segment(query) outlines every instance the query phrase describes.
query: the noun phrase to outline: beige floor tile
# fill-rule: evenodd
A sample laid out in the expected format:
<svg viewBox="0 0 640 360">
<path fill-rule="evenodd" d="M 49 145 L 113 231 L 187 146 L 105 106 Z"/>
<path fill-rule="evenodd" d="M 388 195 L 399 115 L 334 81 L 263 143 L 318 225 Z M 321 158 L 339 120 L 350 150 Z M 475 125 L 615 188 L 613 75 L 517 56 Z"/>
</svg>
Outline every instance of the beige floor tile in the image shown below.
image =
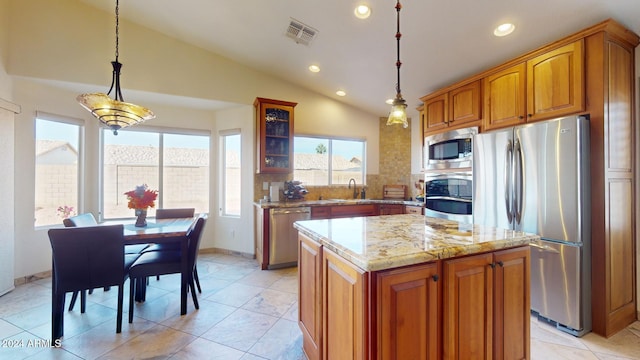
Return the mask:
<svg viewBox="0 0 640 360">
<path fill-rule="evenodd" d="M 631 358 L 640 358 L 640 337 L 639 337 L 631 331 L 627 329 L 624 329 L 609 338 L 606 338 L 590 333 L 582 337 L 582 342 L 593 352 L 615 356 Z"/>
<path fill-rule="evenodd" d="M 126 359 L 153 359 L 168 358 L 176 353 L 189 344 L 197 339 L 193 336 L 161 325 L 156 325 L 138 336 L 98 358 L 106 360 L 111 359 L 117 360 Z"/>
<path fill-rule="evenodd" d="M 199 338 L 194 341 L 182 349 L 172 357 L 172 359 L 189 360 L 191 359 L 196 360 L 208 359 L 231 360 L 241 359 L 244 354 L 244 352 L 201 338 Z"/>
<path fill-rule="evenodd" d="M 162 322 L 163 325 L 170 327 L 176 330 L 182 331 L 196 336 L 200 336 L 235 311 L 235 307 L 230 306 L 202 299 L 200 301 L 200 308 L 201 309 L 189 312 L 185 315 L 176 315 Z"/>
<path fill-rule="evenodd" d="M 297 277 L 291 276 L 284 276 L 275 282 L 268 288 L 281 291 L 297 294 L 298 290 L 298 281 Z"/>
<path fill-rule="evenodd" d="M 206 339 L 243 351 L 247 351 L 277 322 L 278 318 L 241 309 L 238 309 L 201 336 Z"/>
<path fill-rule="evenodd" d="M 298 303 L 296 300 L 290 307 L 287 311 L 282 317 L 284 319 L 297 322 L 298 320 Z"/>
<path fill-rule="evenodd" d="M 588 350 L 581 349 L 570 346 L 560 345 L 552 343 L 546 343 L 536 339 L 531 339 L 531 360 L 578 360 L 576 359 L 584 360 L 599 360 L 593 353 Z"/>
<path fill-rule="evenodd" d="M 288 311 L 290 307 L 297 299 L 297 295 L 294 294 L 270 289 L 266 289 L 261 292 L 242 306 L 243 309 L 260 313 L 277 317 L 281 317 Z"/>
<path fill-rule="evenodd" d="M 272 271 L 255 271 L 238 280 L 238 283 L 266 288 L 270 287 L 274 283 L 279 280 L 282 279 L 282 275 L 276 272 Z"/>
<path fill-rule="evenodd" d="M 0 318 L 4 318 L 42 305 L 51 304 L 51 289 L 37 284 L 28 283 L 17 287 L 12 291 L 0 297 Z"/>
<path fill-rule="evenodd" d="M 296 322 L 280 319 L 257 343 L 250 348 L 248 352 L 269 359 L 304 359 L 302 348 L 302 334 Z"/>
<path fill-rule="evenodd" d="M 15 335 L 23 331 L 25 329 L 22 329 L 4 320 L 0 319 L 0 339 L 4 339 Z"/>
<path fill-rule="evenodd" d="M 243 305 L 265 289 L 264 288 L 241 284 L 234 283 L 210 296 L 205 299 L 228 305 L 238 307 Z"/>
</svg>

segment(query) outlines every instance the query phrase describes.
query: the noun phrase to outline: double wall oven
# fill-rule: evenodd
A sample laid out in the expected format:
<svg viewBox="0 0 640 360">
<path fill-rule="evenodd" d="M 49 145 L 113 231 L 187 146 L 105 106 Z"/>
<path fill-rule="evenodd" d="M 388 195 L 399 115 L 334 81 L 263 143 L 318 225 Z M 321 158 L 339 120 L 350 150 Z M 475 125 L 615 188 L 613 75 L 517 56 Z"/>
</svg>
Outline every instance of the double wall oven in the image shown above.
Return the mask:
<svg viewBox="0 0 640 360">
<path fill-rule="evenodd" d="M 465 223 L 472 224 L 472 147 L 473 136 L 479 132 L 477 126 L 454 130 L 425 137 L 424 142 L 425 180 L 425 215 L 454 220 Z"/>
</svg>

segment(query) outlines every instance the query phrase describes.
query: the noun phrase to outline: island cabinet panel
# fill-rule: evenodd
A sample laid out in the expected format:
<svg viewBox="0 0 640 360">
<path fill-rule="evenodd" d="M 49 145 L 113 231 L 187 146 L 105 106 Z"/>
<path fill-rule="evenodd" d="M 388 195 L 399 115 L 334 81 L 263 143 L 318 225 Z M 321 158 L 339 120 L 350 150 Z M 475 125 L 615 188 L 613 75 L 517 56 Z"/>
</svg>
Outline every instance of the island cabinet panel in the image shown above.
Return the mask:
<svg viewBox="0 0 640 360">
<path fill-rule="evenodd" d="M 329 206 L 312 206 L 311 209 L 311 219 L 327 219 L 331 218 L 331 207 Z"/>
<path fill-rule="evenodd" d="M 530 254 L 529 247 L 520 247 L 484 254 L 444 261 L 443 270 L 444 278 L 443 301 L 443 359 L 526 359 L 530 357 L 529 333 L 530 321 L 529 285 L 530 271 Z"/>
<path fill-rule="evenodd" d="M 495 265 L 494 300 L 494 342 L 493 359 L 529 359 L 530 315 L 530 260 L 528 248 L 517 248 L 498 252 L 494 256 Z"/>
<path fill-rule="evenodd" d="M 487 76 L 484 80 L 484 113 L 483 130 L 489 130 L 509 126 L 517 125 L 525 122 L 526 104 L 526 65 L 524 62 Z"/>
<path fill-rule="evenodd" d="M 323 296 L 323 315 L 324 325 L 322 353 L 324 359 L 365 359 L 367 355 L 367 328 L 368 299 L 366 295 L 368 278 L 369 274 L 351 264 L 327 248 L 323 248 L 323 281 L 325 290 Z"/>
<path fill-rule="evenodd" d="M 440 359 L 440 308 L 440 287 L 442 282 L 439 267 L 440 262 L 393 270 L 383 271 L 377 274 L 377 307 L 378 359 L 398 360 L 409 359 Z"/>
<path fill-rule="evenodd" d="M 299 233 L 299 244 L 298 251 L 299 255 L 298 278 L 298 287 L 299 285 L 298 298 L 299 305 L 298 318 L 299 326 L 303 334 L 303 349 L 308 359 L 313 360 L 322 359 L 322 252 L 320 244 Z"/>
<path fill-rule="evenodd" d="M 492 359 L 493 291 L 493 275 L 491 267 L 493 260 L 492 254 L 482 254 L 473 256 L 445 261 L 443 268 L 444 273 L 443 306 L 443 359 Z"/>
<path fill-rule="evenodd" d="M 548 119 L 579 112 L 584 109 L 584 100 L 583 41 L 582 39 L 535 57 L 527 62 L 527 101 L 528 121 L 536 121 L 542 119 Z"/>
</svg>

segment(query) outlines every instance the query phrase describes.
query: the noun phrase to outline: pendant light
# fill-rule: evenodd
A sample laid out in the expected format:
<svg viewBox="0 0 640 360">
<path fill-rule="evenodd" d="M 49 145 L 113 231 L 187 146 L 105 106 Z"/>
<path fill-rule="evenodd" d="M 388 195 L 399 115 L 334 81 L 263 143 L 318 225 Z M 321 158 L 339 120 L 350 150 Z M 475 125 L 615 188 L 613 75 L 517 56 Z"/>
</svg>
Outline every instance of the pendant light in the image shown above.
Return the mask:
<svg viewBox="0 0 640 360">
<path fill-rule="evenodd" d="M 130 126 L 155 118 L 154 113 L 150 110 L 141 106 L 125 102 L 123 98 L 120 86 L 120 72 L 122 65 L 118 60 L 119 52 L 119 0 L 116 0 L 116 6 L 115 10 L 116 20 L 116 25 L 115 32 L 116 36 L 115 61 L 111 62 L 113 69 L 111 86 L 107 94 L 101 93 L 88 93 L 80 95 L 76 98 L 80 105 L 89 111 L 105 125 L 114 131 L 114 135 L 117 135 L 117 131 L 123 128 Z M 111 91 L 114 91 L 114 99 L 109 98 Z"/>
<path fill-rule="evenodd" d="M 396 34 L 397 46 L 397 60 L 396 65 L 397 69 L 397 73 L 396 96 L 392 103 L 391 109 L 386 125 L 402 124 L 404 128 L 408 128 L 408 124 L 406 110 L 406 101 L 402 98 L 400 84 L 400 68 L 402 64 L 400 60 L 400 40 L 402 36 L 400 32 L 400 11 L 402 7 L 399 0 L 397 0 L 397 3 L 395 7 L 397 12 L 397 30 Z"/>
</svg>

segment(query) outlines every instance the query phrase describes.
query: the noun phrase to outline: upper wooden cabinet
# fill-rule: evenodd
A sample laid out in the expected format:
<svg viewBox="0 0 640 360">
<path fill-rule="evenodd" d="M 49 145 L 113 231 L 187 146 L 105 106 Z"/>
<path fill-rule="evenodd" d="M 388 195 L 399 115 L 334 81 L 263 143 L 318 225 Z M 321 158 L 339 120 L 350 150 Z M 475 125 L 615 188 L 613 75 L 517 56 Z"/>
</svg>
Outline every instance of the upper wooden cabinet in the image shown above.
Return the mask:
<svg viewBox="0 0 640 360">
<path fill-rule="evenodd" d="M 481 81 L 478 80 L 453 89 L 440 95 L 424 97 L 422 99 L 424 103 L 423 112 L 424 116 L 423 121 L 423 133 L 430 133 L 443 128 L 454 127 L 458 127 L 481 119 Z"/>
<path fill-rule="evenodd" d="M 528 121 L 533 121 L 552 118 L 579 112 L 584 109 L 584 65 L 583 41 L 582 39 L 533 58 L 527 61 L 527 109 Z"/>
<path fill-rule="evenodd" d="M 256 112 L 257 129 L 256 133 L 257 165 L 256 173 L 291 173 L 293 166 L 293 143 L 294 117 L 294 107 L 298 104 L 296 103 L 262 98 L 256 98 L 254 105 Z"/>
<path fill-rule="evenodd" d="M 484 80 L 484 116 L 483 129 L 487 130 L 509 126 L 581 112 L 584 108 L 584 64 L 583 39 L 544 53 L 521 63 L 486 76 Z"/>
<path fill-rule="evenodd" d="M 520 124 L 525 122 L 526 100 L 525 92 L 526 90 L 526 63 L 521 63 L 488 76 L 484 80 L 484 114 L 485 114 L 483 126 L 484 130 Z"/>
</svg>

